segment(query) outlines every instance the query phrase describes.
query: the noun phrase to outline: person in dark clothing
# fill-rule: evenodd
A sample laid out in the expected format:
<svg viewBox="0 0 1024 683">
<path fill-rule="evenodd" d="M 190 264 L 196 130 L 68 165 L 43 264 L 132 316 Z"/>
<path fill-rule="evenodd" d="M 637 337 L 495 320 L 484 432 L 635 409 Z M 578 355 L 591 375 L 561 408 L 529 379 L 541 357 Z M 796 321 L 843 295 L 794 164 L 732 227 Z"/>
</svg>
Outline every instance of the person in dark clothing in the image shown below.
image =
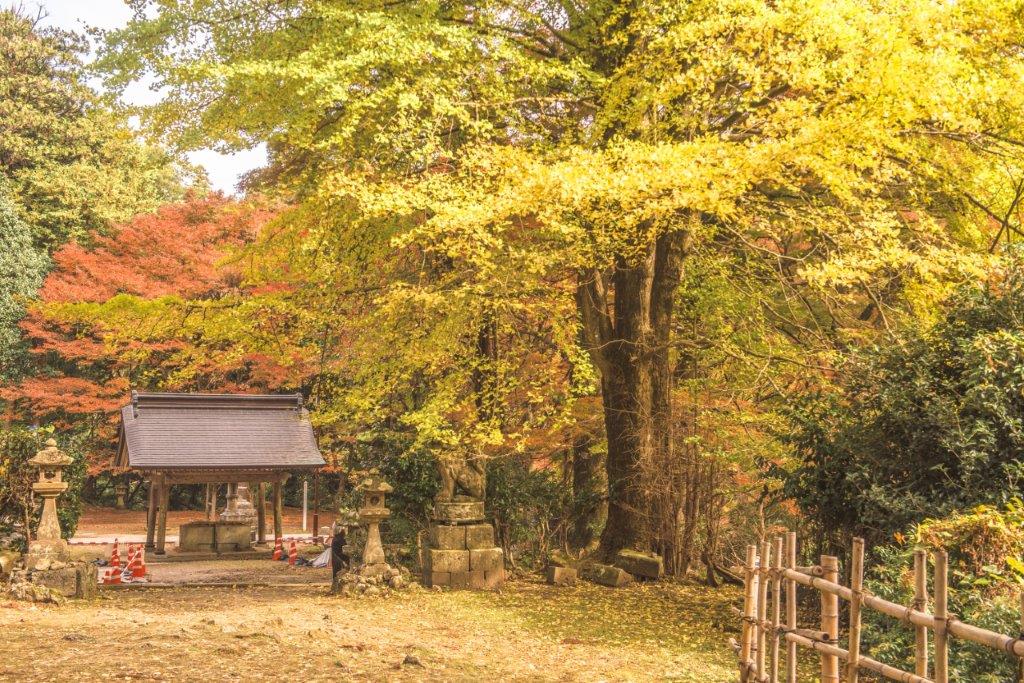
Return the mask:
<svg viewBox="0 0 1024 683">
<path fill-rule="evenodd" d="M 345 551 L 346 539 L 346 531 L 345 527 L 339 525 L 334 528 L 334 534 L 331 543 L 331 556 L 332 578 L 335 578 L 340 571 L 349 569 L 351 564 L 350 558 Z"/>
</svg>

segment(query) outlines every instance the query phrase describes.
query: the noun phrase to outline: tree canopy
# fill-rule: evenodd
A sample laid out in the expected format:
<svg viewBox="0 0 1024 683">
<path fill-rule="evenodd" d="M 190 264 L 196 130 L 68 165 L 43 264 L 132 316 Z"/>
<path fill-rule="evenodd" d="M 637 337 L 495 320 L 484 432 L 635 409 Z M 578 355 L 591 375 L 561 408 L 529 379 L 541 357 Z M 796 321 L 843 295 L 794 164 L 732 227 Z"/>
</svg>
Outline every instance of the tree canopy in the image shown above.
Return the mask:
<svg viewBox="0 0 1024 683">
<path fill-rule="evenodd" d="M 82 36 L 55 28 L 41 28 L 32 17 L 13 9 L 0 10 L 0 182 L 0 188 L 32 229 L 34 245 L 50 251 L 70 239 L 83 237 L 90 231 L 105 229 L 113 223 L 153 209 L 161 203 L 182 197 L 182 183 L 196 173 L 153 145 L 141 144 L 123 116 L 87 85 L 82 59 L 87 46 Z"/>
<path fill-rule="evenodd" d="M 137 2 L 137 20 L 109 36 L 102 64 L 115 88 L 151 70 L 168 96 L 142 115 L 174 145 L 244 147 L 266 140 L 272 163 L 248 181 L 299 203 L 276 235 L 310 256 L 297 288 L 323 287 L 319 304 L 350 310 L 364 284 L 379 289 L 348 328 L 375 365 L 341 382 L 359 391 L 363 416 L 378 413 L 394 387 L 422 396 L 398 411 L 424 442 L 467 448 L 514 446 L 523 432 L 498 409 L 517 394 L 503 390 L 525 365 L 519 343 L 532 353 L 548 347 L 548 375 L 531 414 L 600 388 L 608 443 L 609 518 L 602 544 L 606 551 L 654 543 L 641 463 L 673 451 L 672 385 L 689 335 L 678 324 L 677 286 L 700 255 L 731 261 L 735 274 L 753 274 L 769 337 L 784 356 L 790 344 L 813 365 L 827 365 L 841 347 L 923 316 L 957 284 L 985 269 L 989 245 L 1017 228 L 1024 91 L 1018 40 L 1022 19 L 1016 3 L 856 2 L 606 2 L 336 3 L 312 2 L 180 2 L 173 7 Z"/>
</svg>

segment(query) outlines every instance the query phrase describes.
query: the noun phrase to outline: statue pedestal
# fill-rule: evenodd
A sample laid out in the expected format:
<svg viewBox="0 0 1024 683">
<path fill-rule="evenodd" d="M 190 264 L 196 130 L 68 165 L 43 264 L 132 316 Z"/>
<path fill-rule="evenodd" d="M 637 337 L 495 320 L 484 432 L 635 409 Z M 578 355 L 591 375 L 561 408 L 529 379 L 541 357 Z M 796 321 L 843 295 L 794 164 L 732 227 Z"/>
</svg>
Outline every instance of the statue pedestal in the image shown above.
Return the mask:
<svg viewBox="0 0 1024 683">
<path fill-rule="evenodd" d="M 495 545 L 494 527 L 484 519 L 484 501 L 474 500 L 435 502 L 434 521 L 429 528 L 428 547 L 424 548 L 422 558 L 423 582 L 427 587 L 439 586 L 472 589 L 492 589 L 500 587 L 505 579 L 503 550 Z"/>
<path fill-rule="evenodd" d="M 485 518 L 483 501 L 477 500 L 452 500 L 454 501 L 435 502 L 433 517 L 435 521 L 448 524 L 460 524 L 478 522 L 482 522 Z"/>
</svg>

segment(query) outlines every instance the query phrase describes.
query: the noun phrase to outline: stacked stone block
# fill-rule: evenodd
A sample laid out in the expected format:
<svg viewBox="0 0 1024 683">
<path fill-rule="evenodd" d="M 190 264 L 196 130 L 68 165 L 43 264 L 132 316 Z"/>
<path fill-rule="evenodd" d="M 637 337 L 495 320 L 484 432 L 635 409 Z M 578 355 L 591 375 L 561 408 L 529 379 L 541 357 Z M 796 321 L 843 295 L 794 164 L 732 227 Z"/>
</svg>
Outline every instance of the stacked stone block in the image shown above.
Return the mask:
<svg viewBox="0 0 1024 683">
<path fill-rule="evenodd" d="M 444 514 L 444 510 L 439 506 L 435 521 L 429 529 L 428 546 L 424 551 L 423 582 L 429 587 L 437 586 L 474 589 L 491 589 L 499 587 L 505 579 L 503 550 L 495 545 L 493 525 L 480 519 L 455 519 L 453 515 Z"/>
</svg>

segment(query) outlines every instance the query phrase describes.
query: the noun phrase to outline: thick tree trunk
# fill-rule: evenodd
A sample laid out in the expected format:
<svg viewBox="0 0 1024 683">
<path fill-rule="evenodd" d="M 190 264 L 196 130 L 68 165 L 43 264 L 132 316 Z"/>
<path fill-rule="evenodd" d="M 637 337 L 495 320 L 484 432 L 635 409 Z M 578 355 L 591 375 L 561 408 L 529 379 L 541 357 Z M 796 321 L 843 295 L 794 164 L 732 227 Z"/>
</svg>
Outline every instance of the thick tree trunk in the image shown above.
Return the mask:
<svg viewBox="0 0 1024 683">
<path fill-rule="evenodd" d="M 650 504 L 642 482 L 643 467 L 657 453 L 668 454 L 671 450 L 671 365 L 669 351 L 674 295 L 680 279 L 687 233 L 675 231 L 660 236 L 636 262 L 619 261 L 610 276 L 594 272 L 583 275 L 576 294 L 590 351 L 601 373 L 605 423 L 608 442 L 606 466 L 608 479 L 608 518 L 601 537 L 601 553 L 608 557 L 624 548 L 649 549 L 652 538 Z"/>
<path fill-rule="evenodd" d="M 597 469 L 600 464 L 600 456 L 592 449 L 592 440 L 588 435 L 575 439 L 572 449 L 571 477 L 573 494 L 576 501 L 576 506 L 569 535 L 568 542 L 574 549 L 581 550 L 588 548 L 594 540 L 594 530 L 600 510 L 599 498 L 597 494 L 599 473 Z"/>
</svg>

